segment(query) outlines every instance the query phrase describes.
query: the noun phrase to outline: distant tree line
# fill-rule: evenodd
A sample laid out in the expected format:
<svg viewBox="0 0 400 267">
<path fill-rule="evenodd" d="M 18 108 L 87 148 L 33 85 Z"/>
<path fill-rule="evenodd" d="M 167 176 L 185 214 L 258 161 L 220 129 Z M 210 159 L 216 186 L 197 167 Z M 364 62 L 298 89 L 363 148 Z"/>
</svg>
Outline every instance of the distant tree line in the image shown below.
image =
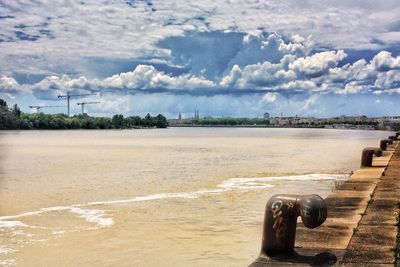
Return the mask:
<svg viewBox="0 0 400 267">
<path fill-rule="evenodd" d="M 21 112 L 20 108 L 16 104 L 11 108 L 8 107 L 6 101 L 0 98 L 0 129 L 118 129 L 141 128 L 166 128 L 168 125 L 167 118 L 160 114 L 156 116 L 152 116 L 148 114 L 143 118 L 136 116 L 131 116 L 125 117 L 120 114 L 115 115 L 111 118 L 105 117 L 92 117 L 85 115 L 77 115 L 70 117 L 64 114 L 48 114 L 40 113 L 30 114 Z"/>
<path fill-rule="evenodd" d="M 261 118 L 231 118 L 228 117 L 224 118 L 207 118 L 195 119 L 193 120 L 193 124 L 206 126 L 214 126 L 221 125 L 226 126 L 255 125 L 269 125 L 270 123 L 271 122 L 267 119 Z"/>
</svg>

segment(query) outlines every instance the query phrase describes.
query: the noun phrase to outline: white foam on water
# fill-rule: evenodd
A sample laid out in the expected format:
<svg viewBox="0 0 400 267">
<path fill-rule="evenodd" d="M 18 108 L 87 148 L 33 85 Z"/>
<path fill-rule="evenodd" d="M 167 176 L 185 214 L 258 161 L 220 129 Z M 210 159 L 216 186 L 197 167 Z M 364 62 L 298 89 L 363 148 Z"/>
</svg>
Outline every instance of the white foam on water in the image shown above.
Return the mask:
<svg viewBox="0 0 400 267">
<path fill-rule="evenodd" d="M 12 253 L 18 251 L 7 247 L 3 245 L 1 245 L 0 248 L 0 254 L 7 254 Z"/>
<path fill-rule="evenodd" d="M 55 230 L 51 232 L 53 233 L 51 234 L 56 235 L 61 235 L 65 234 L 66 231 L 62 230 L 57 231 Z"/>
<path fill-rule="evenodd" d="M 16 265 L 15 259 L 7 259 L 5 260 L 0 260 L 0 265 L 5 266 L 11 266 Z"/>
<path fill-rule="evenodd" d="M 71 212 L 80 215 L 78 216 L 87 220 L 85 221 L 91 222 L 103 227 L 107 227 L 113 225 L 114 223 L 113 219 L 111 218 L 104 218 L 105 214 L 105 212 L 101 210 L 91 209 L 82 209 L 78 207 L 72 207 L 70 210 Z"/>
<path fill-rule="evenodd" d="M 110 226 L 115 223 L 112 218 L 105 218 L 105 212 L 101 210 L 91 209 L 81 209 L 81 207 L 85 205 L 73 205 L 71 206 L 59 206 L 43 208 L 37 211 L 27 212 L 16 215 L 10 216 L 4 216 L 0 217 L 0 228 L 3 227 L 13 228 L 20 227 L 28 227 L 28 225 L 19 221 L 15 221 L 14 219 L 18 218 L 36 216 L 41 215 L 45 213 L 65 211 L 75 214 L 89 222 L 95 223 L 102 227 Z"/>
<path fill-rule="evenodd" d="M 115 221 L 111 218 L 108 218 L 103 210 L 93 209 L 87 209 L 87 207 L 101 205 L 124 204 L 135 202 L 182 198 L 192 199 L 207 195 L 218 194 L 235 190 L 243 191 L 252 190 L 256 190 L 274 187 L 274 182 L 287 181 L 305 181 L 328 180 L 340 180 L 345 179 L 349 176 L 345 174 L 305 174 L 303 175 L 281 176 L 260 177 L 250 178 L 232 178 L 224 181 L 212 189 L 202 189 L 191 192 L 165 193 L 153 194 L 126 199 L 118 200 L 91 202 L 87 204 L 80 204 L 69 206 L 58 206 L 43 208 L 37 211 L 22 213 L 17 215 L 0 217 L 0 227 L 8 227 L 12 228 L 19 227 L 28 227 L 25 223 L 15 220 L 17 218 L 40 215 L 44 213 L 66 211 L 75 214 L 89 222 L 94 223 L 101 227 L 108 227 L 113 225 Z"/>
<path fill-rule="evenodd" d="M 349 176 L 345 174 L 303 174 L 305 175 L 281 176 L 246 178 L 232 178 L 224 181 L 213 189 L 203 189 L 191 192 L 171 193 L 149 194 L 151 195 L 140 196 L 128 199 L 119 200 L 103 201 L 91 202 L 87 205 L 101 205 L 124 204 L 135 202 L 158 200 L 162 199 L 181 198 L 197 198 L 201 196 L 212 194 L 216 194 L 234 190 L 255 190 L 275 187 L 271 182 L 284 181 L 304 181 L 311 180 L 309 181 L 322 180 L 338 180 L 347 178 Z"/>
<path fill-rule="evenodd" d="M 58 206 L 45 208 L 41 208 L 40 211 L 43 212 L 63 211 L 70 210 L 75 207 L 78 207 L 82 205 L 73 205 L 71 206 Z"/>
<path fill-rule="evenodd" d="M 227 188 L 250 189 L 266 188 L 274 186 L 269 182 L 290 181 L 306 181 L 329 180 L 340 180 L 345 179 L 349 176 L 346 174 L 306 174 L 302 175 L 282 176 L 259 177 L 251 178 L 234 178 L 226 180 L 218 186 Z"/>
<path fill-rule="evenodd" d="M 135 197 L 130 199 L 118 200 L 105 201 L 91 202 L 87 204 L 90 205 L 94 205 L 92 206 L 99 205 L 122 204 L 125 204 L 135 202 L 149 201 L 156 200 L 164 199 L 181 198 L 197 198 L 201 195 L 215 192 L 215 190 L 200 190 L 198 191 L 191 192 L 173 193 L 166 193 L 154 194 L 142 196 Z M 223 190 L 218 190 L 219 193 Z"/>
<path fill-rule="evenodd" d="M 0 219 L 0 228 L 9 228 L 24 227 L 28 227 L 29 226 L 25 224 L 20 221 L 8 220 L 3 220 L 1 216 Z"/>
<path fill-rule="evenodd" d="M 217 186 L 221 188 L 228 190 L 235 190 L 233 189 L 242 190 L 250 190 L 267 188 L 274 187 L 274 185 L 267 183 L 264 181 L 258 178 L 234 178 L 227 180 Z"/>
</svg>

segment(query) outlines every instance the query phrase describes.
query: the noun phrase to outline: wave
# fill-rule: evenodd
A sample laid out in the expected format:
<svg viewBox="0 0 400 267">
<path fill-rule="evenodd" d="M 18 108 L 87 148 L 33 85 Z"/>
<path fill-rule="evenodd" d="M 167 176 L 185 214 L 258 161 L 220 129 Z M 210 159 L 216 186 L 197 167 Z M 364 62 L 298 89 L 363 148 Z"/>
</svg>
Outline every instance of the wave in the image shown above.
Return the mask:
<svg viewBox="0 0 400 267">
<path fill-rule="evenodd" d="M 26 217 L 35 216 L 40 215 L 44 213 L 66 211 L 75 214 L 89 222 L 95 223 L 100 226 L 104 227 L 113 225 L 114 223 L 113 219 L 105 217 L 106 213 L 102 210 L 92 209 L 82 209 L 81 207 L 89 205 L 83 205 L 61 206 L 57 206 L 53 207 L 43 208 L 37 211 L 28 212 L 10 216 L 4 216 L 0 217 L 0 228 L 9 228 L 24 227 L 28 227 L 28 225 L 20 221 L 16 221 L 15 219 Z"/>
<path fill-rule="evenodd" d="M 128 199 L 92 202 L 85 204 L 80 204 L 68 206 L 59 206 L 43 208 L 37 211 L 27 212 L 16 215 L 0 217 L 0 228 L 4 227 L 8 228 L 23 227 L 29 227 L 24 222 L 14 220 L 23 217 L 34 216 L 39 215 L 44 213 L 66 211 L 75 214 L 89 222 L 94 223 L 101 227 L 106 227 L 114 225 L 114 221 L 111 217 L 106 217 L 105 211 L 96 209 L 89 208 L 92 206 L 107 205 L 126 204 L 134 202 L 150 201 L 168 199 L 185 198 L 189 199 L 198 198 L 202 196 L 222 193 L 235 190 L 243 191 L 250 190 L 256 190 L 274 187 L 274 183 L 284 181 L 305 181 L 328 180 L 342 180 L 349 176 L 345 174 L 305 174 L 303 175 L 279 176 L 244 178 L 232 178 L 224 181 L 212 189 L 202 189 L 191 192 L 163 193 L 140 196 Z"/>
<path fill-rule="evenodd" d="M 203 195 L 215 194 L 235 190 L 252 190 L 270 188 L 275 186 L 270 182 L 287 181 L 305 181 L 328 180 L 340 180 L 345 179 L 349 176 L 346 174 L 303 174 L 305 175 L 283 176 L 264 177 L 246 178 L 233 178 L 223 181 L 221 184 L 217 185 L 215 189 L 204 189 L 192 192 L 172 193 L 153 194 L 131 198 L 129 199 L 105 201 L 91 202 L 87 205 L 99 205 L 122 204 L 133 202 L 147 201 L 163 199 L 178 198 L 197 198 Z"/>
<path fill-rule="evenodd" d="M 235 188 L 244 189 L 256 189 L 260 187 L 270 187 L 272 184 L 265 184 L 265 182 L 293 181 L 305 181 L 328 180 L 340 180 L 345 179 L 350 175 L 346 174 L 304 174 L 300 175 L 278 176 L 257 177 L 247 178 L 233 178 L 226 180 L 217 187 Z"/>
<path fill-rule="evenodd" d="M 0 254 L 7 254 L 12 253 L 18 251 L 7 247 L 3 245 L 1 245 L 0 248 Z"/>
<path fill-rule="evenodd" d="M 11 228 L 22 227 L 26 227 L 29 226 L 19 221 L 8 220 L 10 216 L 3 216 L 5 217 L 0 217 L 0 228 Z"/>
</svg>

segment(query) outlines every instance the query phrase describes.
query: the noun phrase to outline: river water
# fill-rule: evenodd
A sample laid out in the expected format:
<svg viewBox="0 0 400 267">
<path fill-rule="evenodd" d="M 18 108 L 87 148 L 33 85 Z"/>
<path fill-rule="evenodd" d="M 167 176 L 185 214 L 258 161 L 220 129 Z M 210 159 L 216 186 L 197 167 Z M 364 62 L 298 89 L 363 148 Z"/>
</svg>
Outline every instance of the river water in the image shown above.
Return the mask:
<svg viewBox="0 0 400 267">
<path fill-rule="evenodd" d="M 377 146 L 380 139 L 388 136 L 390 132 L 374 131 L 308 129 L 222 128 L 172 128 L 145 130 L 23 131 L 0 131 L 0 265 L 41 266 L 246 266 L 257 257 L 260 247 L 264 206 L 269 197 L 278 193 L 303 194 L 316 193 L 324 197 L 333 189 L 336 180 L 345 179 L 351 171 L 358 168 L 362 149 L 366 146 Z"/>
</svg>

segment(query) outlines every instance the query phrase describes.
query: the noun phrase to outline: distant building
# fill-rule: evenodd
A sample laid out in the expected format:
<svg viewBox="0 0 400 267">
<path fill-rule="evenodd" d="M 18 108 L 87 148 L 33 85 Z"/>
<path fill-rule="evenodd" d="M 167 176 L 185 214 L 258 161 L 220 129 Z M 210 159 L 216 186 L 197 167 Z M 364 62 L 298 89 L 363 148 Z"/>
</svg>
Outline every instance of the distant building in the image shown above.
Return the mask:
<svg viewBox="0 0 400 267">
<path fill-rule="evenodd" d="M 179 113 L 178 118 L 178 120 L 182 120 L 182 115 L 183 114 Z"/>
<path fill-rule="evenodd" d="M 199 113 L 198 109 L 197 111 L 196 109 L 195 112 L 194 119 L 199 119 L 200 118 Z"/>
<path fill-rule="evenodd" d="M 269 113 L 265 112 L 267 113 L 264 113 L 263 118 L 268 119 L 269 119 L 270 116 Z"/>
</svg>

